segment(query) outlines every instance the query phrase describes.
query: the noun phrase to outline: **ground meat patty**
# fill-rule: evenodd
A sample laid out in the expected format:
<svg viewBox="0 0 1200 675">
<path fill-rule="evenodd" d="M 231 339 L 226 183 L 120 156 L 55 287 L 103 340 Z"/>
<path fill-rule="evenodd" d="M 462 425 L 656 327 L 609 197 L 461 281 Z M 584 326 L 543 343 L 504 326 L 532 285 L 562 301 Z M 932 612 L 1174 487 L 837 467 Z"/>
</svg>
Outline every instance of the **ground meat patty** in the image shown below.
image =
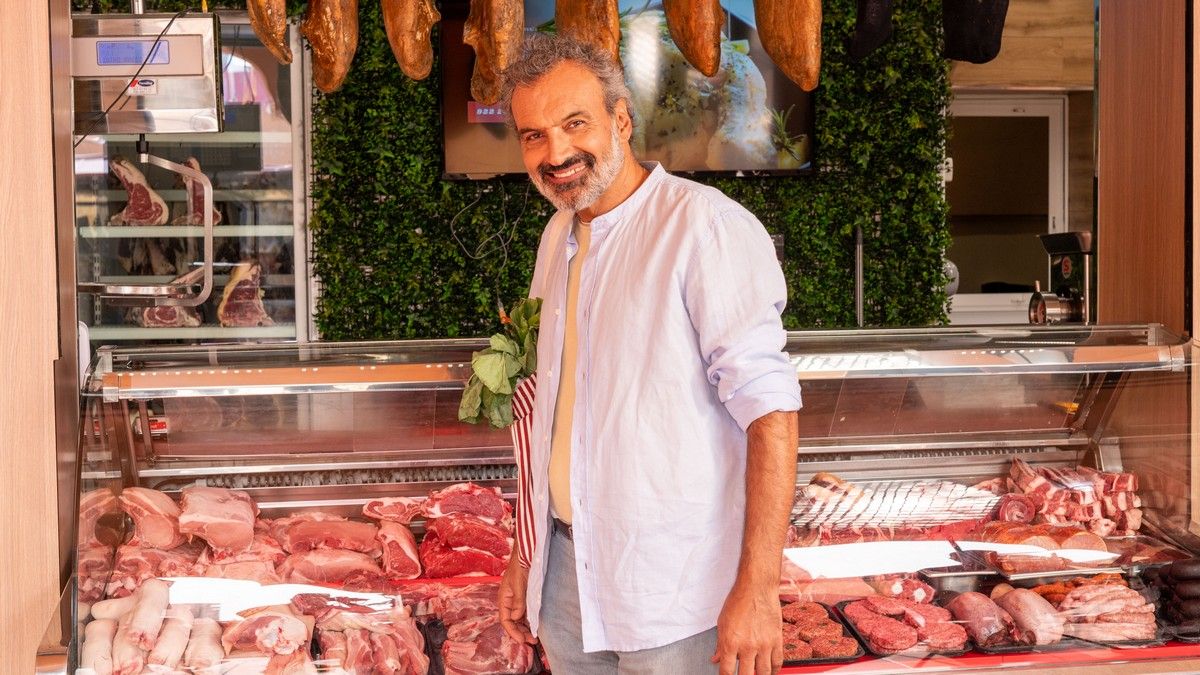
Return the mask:
<svg viewBox="0 0 1200 675">
<path fill-rule="evenodd" d="M 802 619 L 809 617 L 817 617 L 823 619 L 828 619 L 828 614 L 824 607 L 817 603 L 813 602 L 794 602 L 782 608 L 782 617 L 785 622 L 792 623 L 802 623 Z"/>
<path fill-rule="evenodd" d="M 899 616 L 903 614 L 906 609 L 917 603 L 907 602 L 901 599 L 872 596 L 864 599 L 863 601 L 869 609 L 878 614 L 890 616 Z"/>
<path fill-rule="evenodd" d="M 876 618 L 879 614 L 871 610 L 863 600 L 858 600 L 842 606 L 842 611 L 844 615 L 852 621 L 857 622 L 867 619 Z"/>
<path fill-rule="evenodd" d="M 868 618 L 855 624 L 858 629 L 870 644 L 873 650 L 882 654 L 890 654 L 906 650 L 917 644 L 918 637 L 915 629 L 896 620 L 885 617 Z"/>
<path fill-rule="evenodd" d="M 941 607 L 924 604 L 913 604 L 905 609 L 903 617 L 905 623 L 919 629 L 927 625 L 950 621 L 952 617 L 949 611 Z"/>
<path fill-rule="evenodd" d="M 811 659 L 813 656 L 813 650 L 808 643 L 800 640 L 793 640 L 791 641 L 785 640 L 783 647 L 783 657 L 784 661 L 794 661 Z"/>
<path fill-rule="evenodd" d="M 842 636 L 837 637 L 822 637 L 815 639 L 811 642 L 811 653 L 814 658 L 832 658 L 853 656 L 858 653 L 858 644 L 853 638 Z"/>
<path fill-rule="evenodd" d="M 931 651 L 938 651 L 945 652 L 962 650 L 966 646 L 967 636 L 965 629 L 960 625 L 953 623 L 941 622 L 928 625 L 921 632 L 921 637 Z"/>
<path fill-rule="evenodd" d="M 784 642 L 793 641 L 801 641 L 799 634 L 802 627 L 794 624 L 784 623 L 782 626 L 782 634 Z"/>
<path fill-rule="evenodd" d="M 841 637 L 844 633 L 841 626 L 830 621 L 827 621 L 806 626 L 800 626 L 797 634 L 800 639 L 810 642 L 820 637 Z"/>
</svg>

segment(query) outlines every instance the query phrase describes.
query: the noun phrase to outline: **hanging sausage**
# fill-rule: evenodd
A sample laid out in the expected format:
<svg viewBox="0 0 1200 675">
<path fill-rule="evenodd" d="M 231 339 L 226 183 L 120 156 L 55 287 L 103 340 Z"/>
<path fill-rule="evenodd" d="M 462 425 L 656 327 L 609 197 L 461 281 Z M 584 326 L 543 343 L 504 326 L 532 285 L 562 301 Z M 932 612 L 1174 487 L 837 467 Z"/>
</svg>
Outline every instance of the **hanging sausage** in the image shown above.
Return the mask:
<svg viewBox="0 0 1200 675">
<path fill-rule="evenodd" d="M 811 91 L 817 87 L 820 66 L 822 14 L 820 0 L 754 0 L 755 17 L 759 38 L 771 59 L 787 77 L 806 91 Z"/>
<path fill-rule="evenodd" d="M 287 38 L 287 23 L 286 0 L 247 0 L 247 9 L 252 29 L 272 55 L 281 63 L 288 64 L 292 62 L 293 57 Z"/>
<path fill-rule="evenodd" d="M 313 57 L 312 62 L 313 82 L 322 92 L 332 93 L 341 87 L 350 68 L 358 44 L 358 0 L 309 0 L 309 5 L 300 29 L 311 45 Z"/>
<path fill-rule="evenodd" d="M 496 103 L 500 96 L 500 81 L 502 74 L 520 55 L 523 43 L 524 21 L 523 0 L 471 0 L 469 15 L 464 27 L 464 42 L 474 49 L 475 61 L 471 84 L 471 95 L 475 101 L 487 105 Z"/>
<path fill-rule="evenodd" d="M 442 18 L 431 0 L 382 0 L 382 9 L 385 28 L 392 51 L 403 72 L 409 77 L 415 80 L 421 80 L 427 77 L 431 71 L 433 60 L 433 47 L 431 41 L 431 28 Z"/>
<path fill-rule="evenodd" d="M 720 64 L 720 52 L 721 26 L 724 20 L 724 15 L 720 5 L 720 0 L 663 0 L 663 6 L 670 35 L 675 44 L 688 62 L 707 77 L 715 76 Z"/>
<path fill-rule="evenodd" d="M 617 0 L 555 0 L 555 25 L 559 33 L 593 45 L 610 54 L 615 60 L 619 60 L 620 25 L 618 4 Z"/>
</svg>

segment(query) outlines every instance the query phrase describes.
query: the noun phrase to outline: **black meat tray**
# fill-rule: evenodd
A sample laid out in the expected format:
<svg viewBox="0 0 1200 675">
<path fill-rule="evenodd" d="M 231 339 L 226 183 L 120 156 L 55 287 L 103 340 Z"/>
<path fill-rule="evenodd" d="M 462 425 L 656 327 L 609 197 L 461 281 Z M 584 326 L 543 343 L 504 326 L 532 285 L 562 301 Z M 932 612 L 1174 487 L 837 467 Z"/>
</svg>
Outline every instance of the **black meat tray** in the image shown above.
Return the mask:
<svg viewBox="0 0 1200 675">
<path fill-rule="evenodd" d="M 858 630 L 853 620 L 845 615 L 844 607 L 854 601 L 847 600 L 837 603 L 838 614 L 845 626 L 850 629 L 854 636 L 869 654 L 878 658 L 923 658 L 935 656 L 952 657 L 964 655 L 972 650 L 973 644 L 968 637 L 962 649 L 949 651 L 935 651 L 918 645 L 901 652 L 893 653 L 886 653 L 878 652 L 872 649 L 868 640 Z"/>
<path fill-rule="evenodd" d="M 447 628 L 440 618 L 434 618 L 417 624 L 424 638 L 425 646 L 425 652 L 430 661 L 428 675 L 445 675 L 445 667 L 441 656 L 442 646 L 447 638 Z M 523 673 L 498 673 L 494 675 L 541 675 L 548 672 L 544 669 L 539 646 L 533 644 L 534 654 L 533 664 L 529 670 Z"/>
<path fill-rule="evenodd" d="M 829 665 L 853 662 L 865 656 L 863 642 L 858 635 L 850 630 L 847 626 L 847 622 L 843 620 L 839 613 L 832 611 L 830 607 L 822 603 L 818 603 L 825 610 L 831 621 L 841 625 L 843 630 L 843 637 L 850 637 L 856 641 L 858 649 L 854 655 L 839 657 L 825 657 L 783 661 L 784 667 L 819 665 Z"/>
</svg>

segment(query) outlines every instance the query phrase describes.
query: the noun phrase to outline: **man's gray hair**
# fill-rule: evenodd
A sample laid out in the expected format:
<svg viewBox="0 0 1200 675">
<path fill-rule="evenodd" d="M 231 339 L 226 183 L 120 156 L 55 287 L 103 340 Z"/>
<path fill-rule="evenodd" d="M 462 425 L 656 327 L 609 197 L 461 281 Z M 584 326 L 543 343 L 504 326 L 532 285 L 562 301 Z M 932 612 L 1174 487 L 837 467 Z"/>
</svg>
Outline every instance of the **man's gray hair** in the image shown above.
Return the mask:
<svg viewBox="0 0 1200 675">
<path fill-rule="evenodd" d="M 535 32 L 525 38 L 521 56 L 503 73 L 500 102 L 510 129 L 515 126 L 512 114 L 512 97 L 516 88 L 534 84 L 559 64 L 568 61 L 578 64 L 596 76 L 602 87 L 605 108 L 610 115 L 614 112 L 618 101 L 625 100 L 629 115 L 633 119 L 633 110 L 630 91 L 625 81 L 622 65 L 600 48 L 566 36 Z"/>
</svg>

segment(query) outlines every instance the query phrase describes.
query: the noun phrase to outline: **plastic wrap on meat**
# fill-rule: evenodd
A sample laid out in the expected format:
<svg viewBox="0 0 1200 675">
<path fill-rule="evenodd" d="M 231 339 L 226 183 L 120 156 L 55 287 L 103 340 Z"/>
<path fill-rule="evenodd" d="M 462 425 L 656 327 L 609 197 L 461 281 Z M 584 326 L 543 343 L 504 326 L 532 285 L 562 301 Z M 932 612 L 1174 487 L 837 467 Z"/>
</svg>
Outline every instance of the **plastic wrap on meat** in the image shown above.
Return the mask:
<svg viewBox="0 0 1200 675">
<path fill-rule="evenodd" d="M 1026 644 L 1039 645 L 1052 644 L 1060 641 L 1063 635 L 1063 619 L 1049 602 L 1029 589 L 1016 588 L 995 599 L 996 604 L 1006 611 L 1012 619 L 1016 628 L 1015 636 L 1018 641 Z"/>
<path fill-rule="evenodd" d="M 992 600 L 983 594 L 975 592 L 963 592 L 951 599 L 946 605 L 956 620 L 960 621 L 973 641 L 978 645 L 987 647 L 1008 643 L 1012 636 L 1012 618 Z"/>
<path fill-rule="evenodd" d="M 311 638 L 314 625 L 312 617 L 295 613 L 289 605 L 276 605 L 243 611 L 239 613 L 244 619 L 227 626 L 222 635 L 221 641 L 226 653 L 236 649 L 255 649 L 264 654 L 290 654 L 298 649 L 305 648 Z"/>
</svg>

